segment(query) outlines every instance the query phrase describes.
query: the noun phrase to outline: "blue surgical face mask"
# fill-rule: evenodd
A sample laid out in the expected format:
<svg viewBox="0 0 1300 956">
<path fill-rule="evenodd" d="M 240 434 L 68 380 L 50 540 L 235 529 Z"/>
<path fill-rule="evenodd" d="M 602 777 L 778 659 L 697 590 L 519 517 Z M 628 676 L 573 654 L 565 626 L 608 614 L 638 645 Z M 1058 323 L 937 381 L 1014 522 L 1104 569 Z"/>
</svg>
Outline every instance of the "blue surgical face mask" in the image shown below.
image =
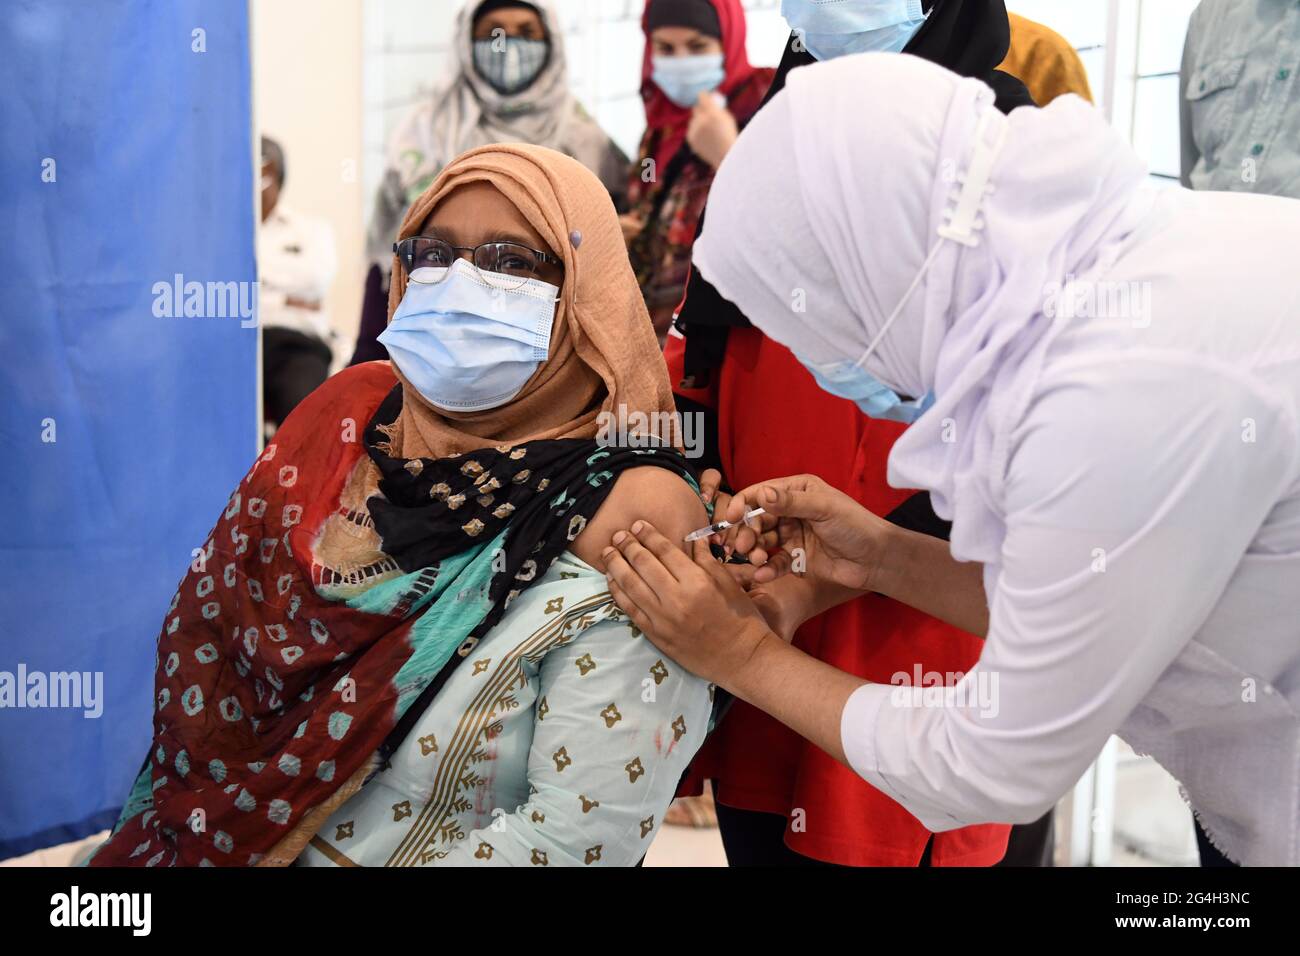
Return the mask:
<svg viewBox="0 0 1300 956">
<path fill-rule="evenodd" d="M 851 362 L 816 364 L 799 357 L 800 362 L 812 373 L 819 386 L 826 392 L 855 402 L 868 417 L 912 424 L 934 404 L 934 394 L 928 393 L 920 399 L 905 400 L 858 365 Z"/>
<path fill-rule="evenodd" d="M 885 320 L 862 356 L 855 362 L 813 363 L 797 355 L 798 360 L 811 372 L 821 388 L 831 394 L 854 401 L 866 416 L 911 424 L 920 418 L 935 402 L 933 392 L 916 399 L 905 399 L 865 370 L 865 365 L 923 282 L 942 245 L 935 243 L 912 283 L 894 310 Z"/>
<path fill-rule="evenodd" d="M 469 412 L 501 407 L 515 397 L 547 357 L 559 288 L 541 281 L 481 271 L 467 261 L 459 258 L 450 269 L 416 269 L 389 326 L 378 338 L 403 376 L 431 404 L 446 411 Z"/>
<path fill-rule="evenodd" d="M 901 52 L 924 23 L 926 16 L 922 8 L 922 0 L 782 0 L 781 12 L 793 30 L 797 33 L 810 54 L 820 61 L 856 53 L 873 52 Z"/>
<path fill-rule="evenodd" d="M 473 41 L 473 59 L 476 70 L 501 95 L 513 95 L 527 89 L 541 73 L 549 58 L 550 46 L 548 41 L 514 37 L 504 37 Z"/>
<path fill-rule="evenodd" d="M 721 85 L 725 77 L 723 53 L 672 57 L 656 55 L 652 57 L 652 80 L 675 105 L 688 108 L 696 105 L 700 93 L 711 92 Z"/>
</svg>

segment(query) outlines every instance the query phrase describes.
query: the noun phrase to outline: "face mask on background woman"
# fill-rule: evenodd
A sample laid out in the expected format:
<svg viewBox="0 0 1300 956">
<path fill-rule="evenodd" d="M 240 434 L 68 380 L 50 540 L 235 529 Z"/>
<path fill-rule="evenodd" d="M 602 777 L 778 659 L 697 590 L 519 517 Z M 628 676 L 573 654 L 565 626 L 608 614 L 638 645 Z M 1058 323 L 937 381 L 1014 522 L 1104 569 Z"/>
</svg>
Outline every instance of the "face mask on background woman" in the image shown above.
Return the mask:
<svg viewBox="0 0 1300 956">
<path fill-rule="evenodd" d="M 696 103 L 700 93 L 711 92 L 720 86 L 725 76 L 723 53 L 680 56 L 655 55 L 652 60 L 653 67 L 652 80 L 672 102 L 681 107 L 693 107 Z"/>
<path fill-rule="evenodd" d="M 850 54 L 868 52 L 901 52 L 926 21 L 921 0 L 782 0 L 781 13 L 812 56 L 819 60 L 827 60 Z"/>
<path fill-rule="evenodd" d="M 528 88 L 542 71 L 549 57 L 549 41 L 507 36 L 502 37 L 474 40 L 473 53 L 475 68 L 502 95 L 512 95 Z"/>
</svg>

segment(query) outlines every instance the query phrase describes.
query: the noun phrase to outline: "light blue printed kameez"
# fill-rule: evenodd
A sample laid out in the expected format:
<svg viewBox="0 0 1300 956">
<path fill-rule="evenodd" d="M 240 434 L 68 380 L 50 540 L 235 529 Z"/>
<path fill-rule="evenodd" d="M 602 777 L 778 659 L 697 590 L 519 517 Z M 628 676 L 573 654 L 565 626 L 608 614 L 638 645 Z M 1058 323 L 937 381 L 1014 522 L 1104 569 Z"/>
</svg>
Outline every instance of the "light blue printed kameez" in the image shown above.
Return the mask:
<svg viewBox="0 0 1300 956">
<path fill-rule="evenodd" d="M 663 657 L 612 602 L 604 576 L 569 553 L 559 559 L 539 583 L 524 593 L 453 674 L 386 765 L 330 817 L 298 861 L 299 865 L 629 866 L 646 854 L 683 772 L 705 738 L 713 687 Z"/>
</svg>

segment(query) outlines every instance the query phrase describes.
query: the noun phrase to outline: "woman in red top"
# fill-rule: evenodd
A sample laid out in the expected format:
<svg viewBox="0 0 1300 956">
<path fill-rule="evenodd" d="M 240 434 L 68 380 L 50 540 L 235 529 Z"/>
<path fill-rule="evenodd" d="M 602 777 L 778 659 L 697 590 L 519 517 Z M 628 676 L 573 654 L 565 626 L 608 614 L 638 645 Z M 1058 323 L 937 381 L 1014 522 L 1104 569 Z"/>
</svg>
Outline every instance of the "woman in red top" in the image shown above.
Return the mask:
<svg viewBox="0 0 1300 956">
<path fill-rule="evenodd" d="M 983 824 L 933 836 L 907 810 L 770 716 L 737 700 L 697 757 L 693 768 L 694 793 L 702 779 L 713 780 L 727 858 L 735 865 L 752 862 L 802 863 L 804 858 L 850 866 L 916 866 L 927 854 L 932 865 L 991 865 L 1003 858 L 1009 827 Z M 714 389 L 679 392 L 719 411 L 718 450 L 725 475 L 735 488 L 792 473 L 814 473 L 876 513 L 891 514 L 912 496 L 888 486 L 884 477 L 888 451 L 905 426 L 867 418 L 852 402 L 826 394 L 788 350 L 753 328 L 733 329 Z M 799 628 L 794 644 L 820 659 L 864 679 L 888 684 L 900 672 L 915 684 L 917 670 L 951 683 L 979 659 L 979 639 L 885 597 L 869 596 L 836 607 Z M 669 348 L 670 377 L 681 380 L 681 339 L 673 338 Z"/>
<path fill-rule="evenodd" d="M 687 335 L 668 339 L 666 354 L 680 412 L 699 411 L 718 429 L 707 443 L 711 461 L 735 489 L 788 474 L 814 473 L 870 510 L 905 526 L 942 536 L 945 530 L 931 510 L 927 496 L 889 488 L 885 474 L 887 455 L 904 425 L 866 418 L 853 403 L 825 393 L 788 350 L 767 338 L 694 272 L 676 323 Z M 737 700 L 699 754 L 684 792 L 698 792 L 704 778 L 713 780 L 723 839 L 731 865 L 828 863 L 849 866 L 992 865 L 1004 858 L 1010 826 L 979 825 L 933 835 L 900 805 L 766 714 Z M 870 596 L 847 602 L 807 622 L 796 634 L 795 645 L 818 658 L 868 681 L 916 683 L 937 680 L 949 685 L 978 661 L 979 639 L 884 597 Z M 1004 111 L 1032 103 L 1022 83 L 994 70 L 1009 48 L 1009 28 L 1003 0 L 924 0 L 928 19 L 903 50 L 991 84 Z M 792 36 L 769 97 L 782 87 L 787 71 L 815 61 Z"/>
</svg>

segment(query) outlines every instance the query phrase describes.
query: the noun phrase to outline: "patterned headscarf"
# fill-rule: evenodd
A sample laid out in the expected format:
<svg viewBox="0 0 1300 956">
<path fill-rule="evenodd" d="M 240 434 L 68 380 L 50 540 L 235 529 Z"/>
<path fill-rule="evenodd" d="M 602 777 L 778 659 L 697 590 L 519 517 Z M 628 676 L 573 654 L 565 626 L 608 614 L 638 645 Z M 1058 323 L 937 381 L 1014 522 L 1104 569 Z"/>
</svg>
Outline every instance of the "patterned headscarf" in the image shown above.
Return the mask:
<svg viewBox="0 0 1300 956">
<path fill-rule="evenodd" d="M 394 232 L 408 206 L 425 191 L 451 160 L 463 152 L 492 143 L 525 143 L 545 146 L 572 156 L 598 176 L 608 191 L 622 191 L 627 159 L 607 135 L 582 109 L 570 90 L 563 31 L 552 0 L 536 0 L 532 4 L 538 11 L 550 48 L 545 66 L 529 86 L 513 94 L 501 94 L 480 74 L 473 61 L 473 24 L 483 9 L 480 0 L 469 0 L 457 16 L 453 46 L 456 58 L 456 74 L 415 108 L 396 129 L 388 146 L 387 166 L 368 236 L 369 255 L 376 264 L 385 265 Z"/>
</svg>

